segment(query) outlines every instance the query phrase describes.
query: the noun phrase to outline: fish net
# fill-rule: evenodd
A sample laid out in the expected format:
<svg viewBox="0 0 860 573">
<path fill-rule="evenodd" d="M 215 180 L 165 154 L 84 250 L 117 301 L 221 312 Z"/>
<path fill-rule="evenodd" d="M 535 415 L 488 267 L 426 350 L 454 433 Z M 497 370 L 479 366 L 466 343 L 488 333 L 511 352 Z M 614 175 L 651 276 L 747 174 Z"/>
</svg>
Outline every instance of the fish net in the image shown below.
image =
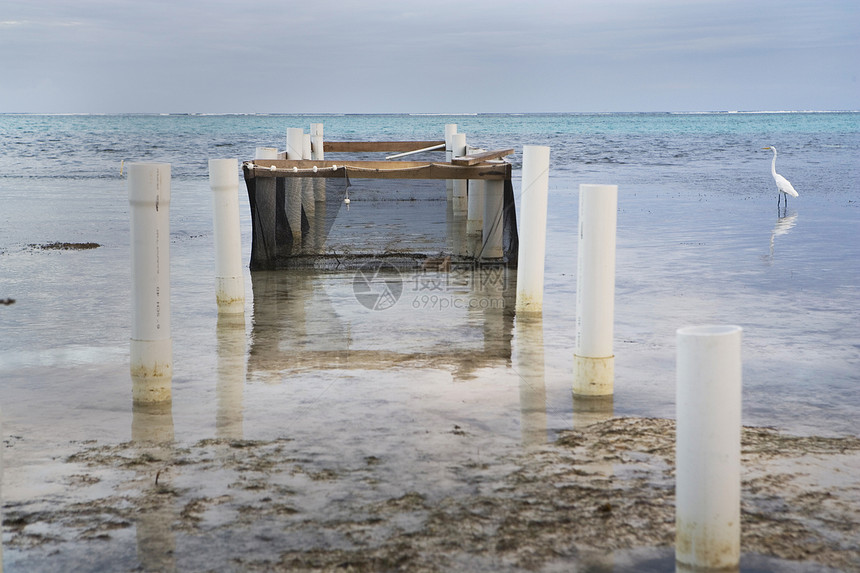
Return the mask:
<svg viewBox="0 0 860 573">
<path fill-rule="evenodd" d="M 502 208 L 482 226 L 487 228 L 482 232 L 469 232 L 466 211 L 455 211 L 449 198 L 445 179 L 375 179 L 350 177 L 348 169 L 341 167 L 336 176 L 259 175 L 246 166 L 244 173 L 249 196 L 253 233 L 250 268 L 254 270 L 273 270 L 291 268 L 357 268 L 373 260 L 383 260 L 397 268 L 414 268 L 429 264 L 446 264 L 485 261 L 515 266 L 518 246 L 517 228 L 513 188 L 510 180 L 504 181 Z M 488 248 L 488 240 L 496 226 L 501 226 L 501 253 Z"/>
</svg>

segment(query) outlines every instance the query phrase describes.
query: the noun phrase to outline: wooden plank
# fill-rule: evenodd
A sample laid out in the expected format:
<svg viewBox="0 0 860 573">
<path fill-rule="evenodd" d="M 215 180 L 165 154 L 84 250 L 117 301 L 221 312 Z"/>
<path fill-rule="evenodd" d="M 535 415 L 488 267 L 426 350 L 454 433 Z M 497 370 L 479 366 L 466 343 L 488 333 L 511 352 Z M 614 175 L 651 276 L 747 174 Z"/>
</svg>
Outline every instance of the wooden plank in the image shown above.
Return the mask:
<svg viewBox="0 0 860 573">
<path fill-rule="evenodd" d="M 504 150 L 498 150 L 457 157 L 452 159 L 451 163 L 460 166 L 472 166 L 484 162 L 504 157 L 514 153 L 514 149 L 506 149 Z"/>
<path fill-rule="evenodd" d="M 511 178 L 511 165 L 506 163 L 484 164 L 473 166 L 455 166 L 445 163 L 434 163 L 403 161 L 343 161 L 287 160 L 267 160 L 257 159 L 251 162 L 258 167 L 251 173 L 255 177 L 308 177 L 343 178 L 346 172 L 350 178 L 387 179 L 466 179 L 505 180 Z M 311 171 L 316 165 L 318 172 Z M 338 170 L 330 169 L 336 165 Z"/>
<path fill-rule="evenodd" d="M 433 146 L 444 145 L 444 140 L 438 141 L 369 141 L 365 142 L 347 141 L 331 141 L 325 140 L 323 144 L 324 153 L 335 152 L 400 152 L 413 151 L 424 148 Z"/>
</svg>

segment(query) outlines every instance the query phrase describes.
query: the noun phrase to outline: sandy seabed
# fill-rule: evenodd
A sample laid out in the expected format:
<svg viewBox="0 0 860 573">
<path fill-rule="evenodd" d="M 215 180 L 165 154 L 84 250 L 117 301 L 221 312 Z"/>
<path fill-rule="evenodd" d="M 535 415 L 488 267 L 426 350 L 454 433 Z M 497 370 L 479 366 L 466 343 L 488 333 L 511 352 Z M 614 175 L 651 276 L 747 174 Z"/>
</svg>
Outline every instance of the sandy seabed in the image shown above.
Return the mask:
<svg viewBox="0 0 860 573">
<path fill-rule="evenodd" d="M 403 478 L 391 461 L 374 455 L 355 461 L 321 463 L 288 437 L 264 441 L 206 439 L 189 446 L 157 441 L 101 445 L 95 442 L 72 443 L 73 453 L 55 463 L 62 464 L 66 493 L 4 506 L 4 544 L 8 570 L 81 570 L 208 571 L 521 571 L 674 571 L 674 420 L 643 418 L 614 418 L 560 434 L 556 441 L 493 459 L 471 459 L 452 469 L 457 481 L 423 491 Z M 763 427 L 746 427 L 742 439 L 742 552 L 755 571 L 860 571 L 860 439 L 853 437 L 796 437 Z M 469 450 L 470 432 L 455 426 L 438 430 Z M 13 435 L 6 449 L 17 446 Z"/>
</svg>

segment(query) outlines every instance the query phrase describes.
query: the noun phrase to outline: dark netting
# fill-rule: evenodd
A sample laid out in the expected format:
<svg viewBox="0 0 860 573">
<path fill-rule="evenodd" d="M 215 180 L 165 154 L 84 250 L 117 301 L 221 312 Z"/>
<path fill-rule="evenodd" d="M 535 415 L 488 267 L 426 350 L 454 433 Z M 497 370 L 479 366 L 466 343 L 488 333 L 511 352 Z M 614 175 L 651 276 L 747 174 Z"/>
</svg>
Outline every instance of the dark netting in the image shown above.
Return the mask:
<svg viewBox="0 0 860 573">
<path fill-rule="evenodd" d="M 502 214 L 494 221 L 485 221 L 484 225 L 502 225 L 502 258 L 490 258 L 482 235 L 467 234 L 465 213 L 455 214 L 447 195 L 445 179 L 369 179 L 345 176 L 332 177 L 256 176 L 250 169 L 244 169 L 249 196 L 253 233 L 250 268 L 254 270 L 296 268 L 314 268 L 325 269 L 358 267 L 369 261 L 382 259 L 399 268 L 413 268 L 436 260 L 446 262 L 491 261 L 516 266 L 518 240 L 513 188 L 510 180 L 505 181 Z"/>
</svg>

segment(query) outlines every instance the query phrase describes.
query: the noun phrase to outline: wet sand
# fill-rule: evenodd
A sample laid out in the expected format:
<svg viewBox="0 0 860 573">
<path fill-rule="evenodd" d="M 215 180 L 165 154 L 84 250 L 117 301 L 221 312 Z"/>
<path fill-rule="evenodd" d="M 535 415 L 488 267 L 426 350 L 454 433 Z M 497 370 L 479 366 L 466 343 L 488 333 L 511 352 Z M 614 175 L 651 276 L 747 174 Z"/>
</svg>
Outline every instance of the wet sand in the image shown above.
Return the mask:
<svg viewBox="0 0 860 573">
<path fill-rule="evenodd" d="M 521 571 L 673 571 L 674 513 L 674 421 L 650 418 L 613 418 L 561 433 L 556 441 L 497 456 L 481 454 L 478 439 L 462 426 L 424 428 L 434 441 L 447 444 L 445 479 L 415 479 L 394 454 L 326 456 L 287 435 L 270 440 L 204 439 L 188 446 L 174 442 L 158 411 L 138 412 L 136 440 L 107 446 L 94 441 L 68 443 L 67 454 L 52 461 L 50 473 L 62 482 L 62 491 L 6 505 L 4 519 L 7 570 L 51 570 L 350 571 Z M 860 571 L 860 438 L 799 437 L 756 426 L 743 431 L 742 544 L 744 570 L 821 571 Z M 6 450 L 19 447 L 12 436 Z"/>
</svg>

